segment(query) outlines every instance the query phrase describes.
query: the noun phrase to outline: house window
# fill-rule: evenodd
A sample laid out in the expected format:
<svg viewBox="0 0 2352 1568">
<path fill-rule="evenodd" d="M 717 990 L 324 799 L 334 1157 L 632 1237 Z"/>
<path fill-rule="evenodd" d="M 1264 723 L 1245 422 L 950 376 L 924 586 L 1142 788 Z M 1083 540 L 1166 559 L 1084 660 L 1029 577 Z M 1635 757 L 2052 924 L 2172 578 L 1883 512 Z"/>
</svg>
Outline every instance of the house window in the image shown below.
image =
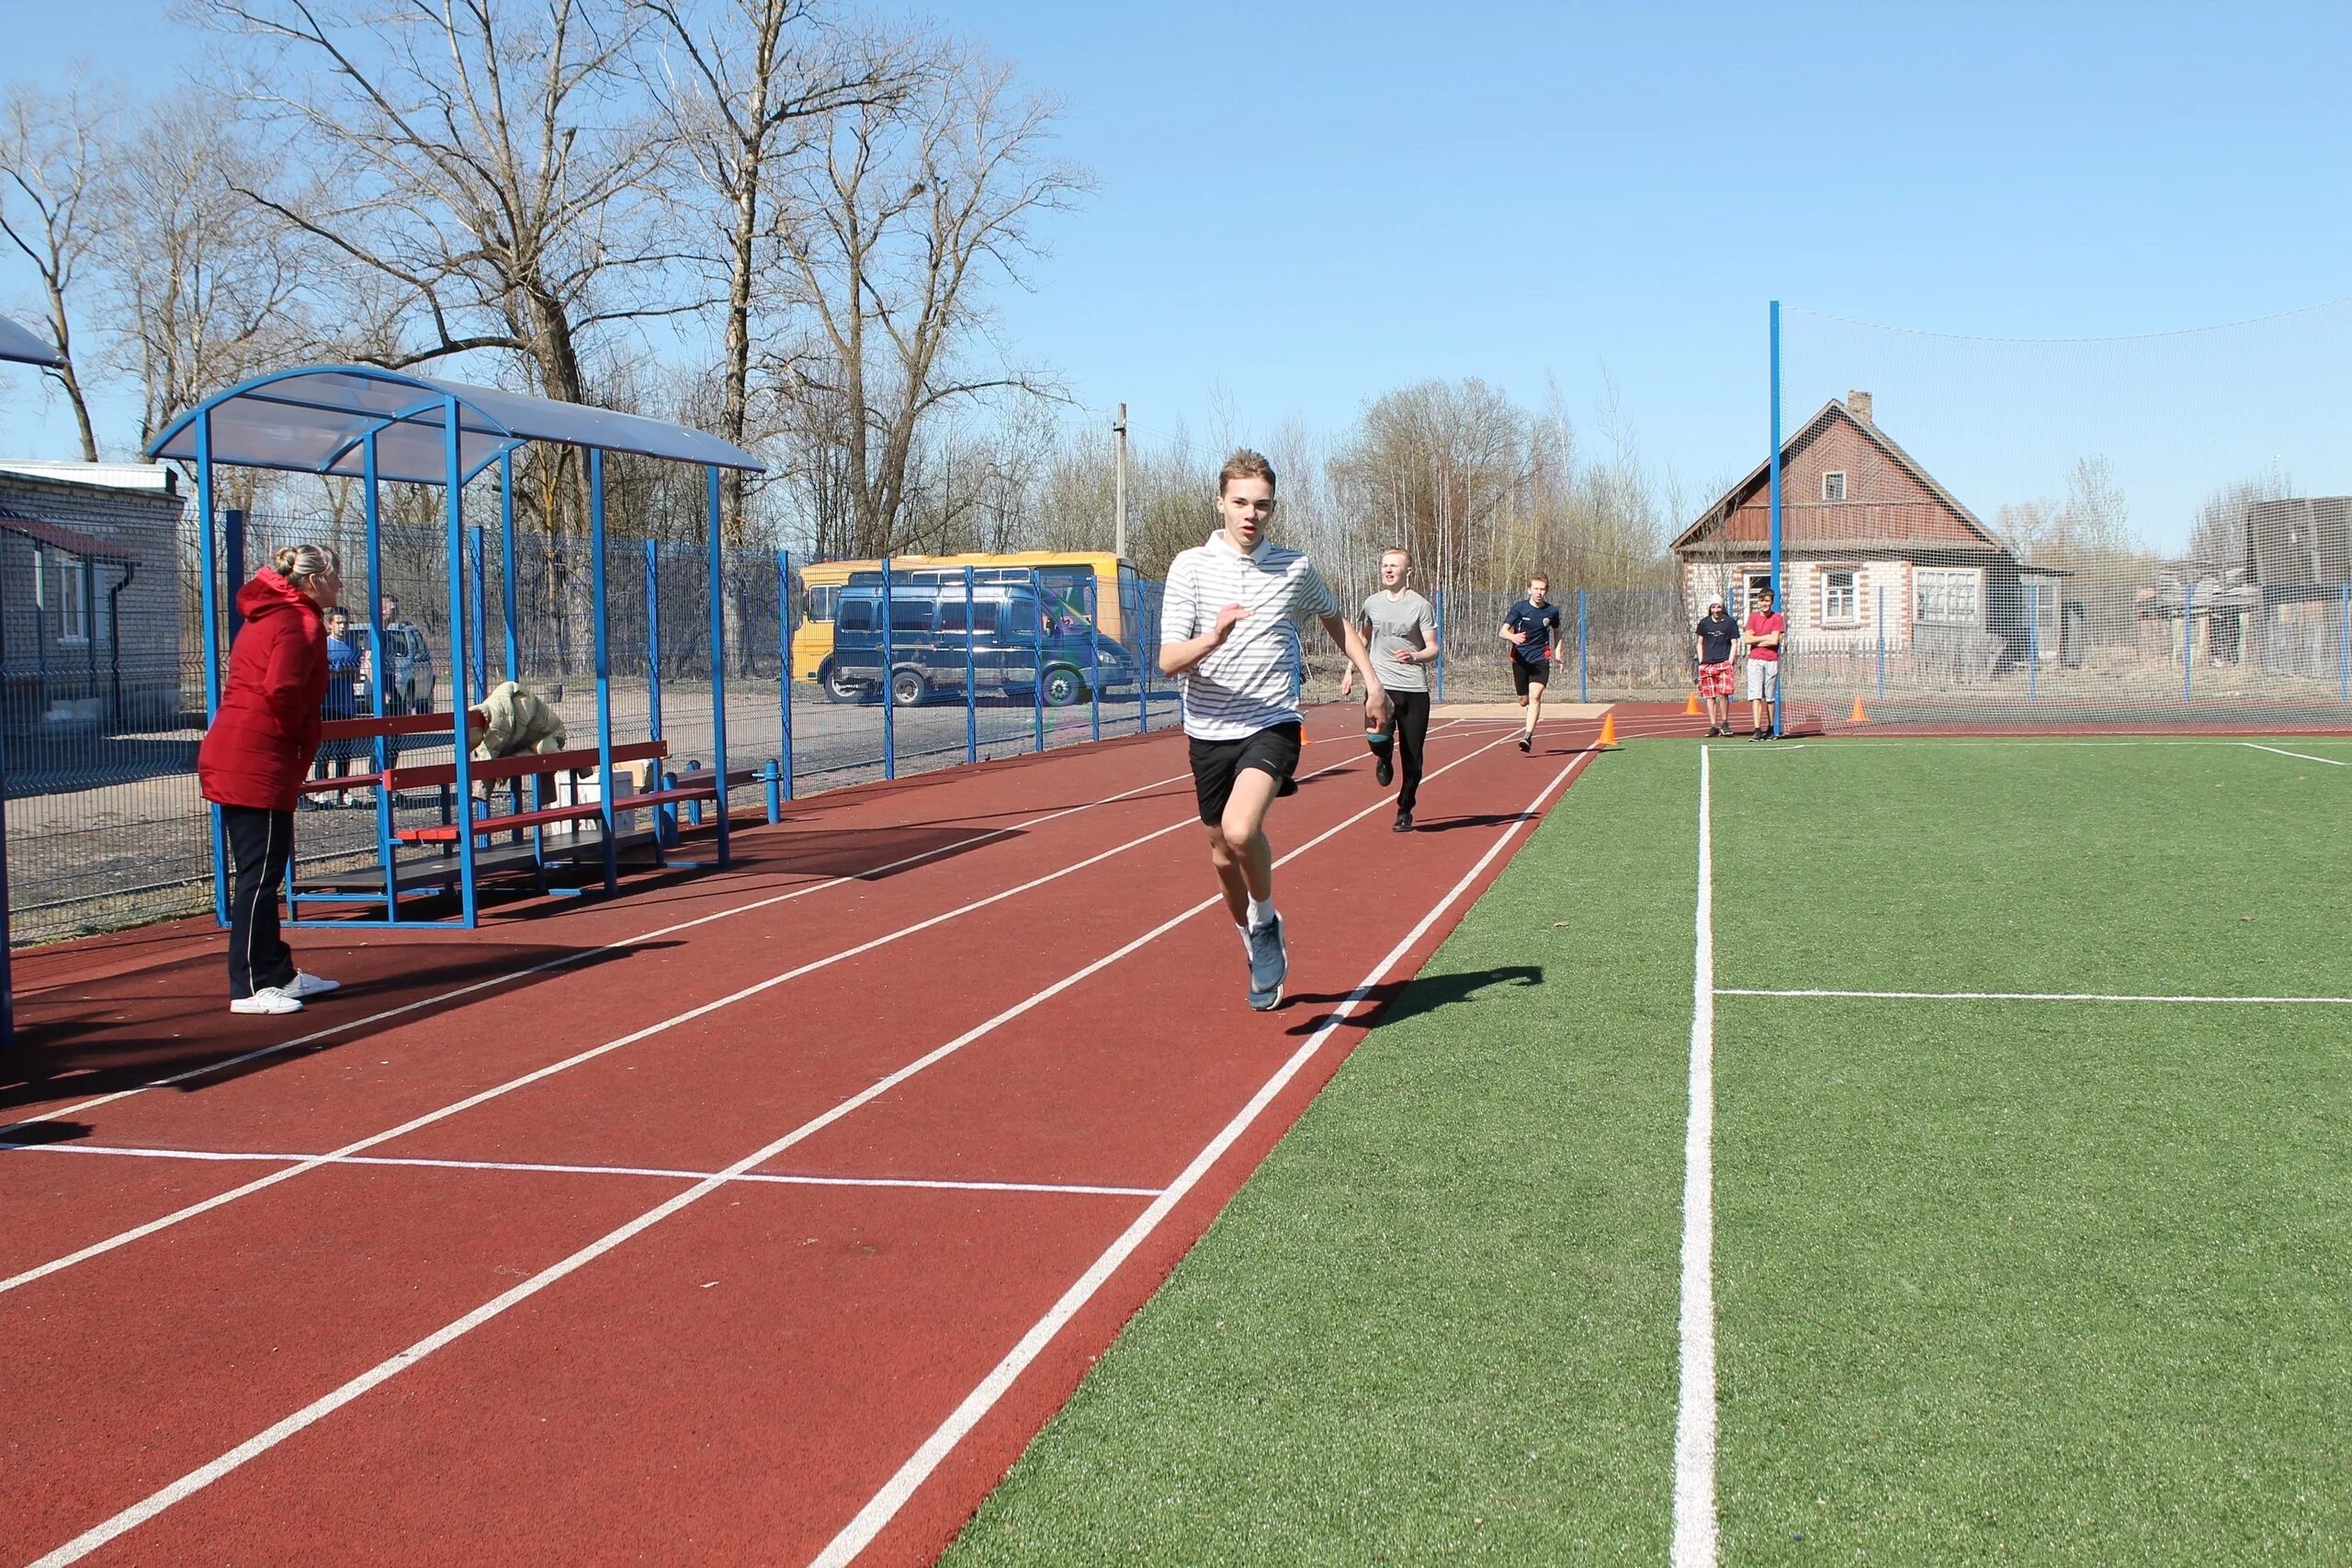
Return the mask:
<svg viewBox="0 0 2352 1568">
<path fill-rule="evenodd" d="M 1826 502 L 1841 502 L 1847 500 L 1847 474 L 1842 471 L 1831 470 L 1823 473 L 1821 483 L 1821 500 Z"/>
<path fill-rule="evenodd" d="M 1825 626 L 1855 625 L 1859 623 L 1859 570 L 1849 569 L 1826 569 L 1822 571 L 1819 624 Z"/>
<path fill-rule="evenodd" d="M 1982 574 L 1977 569 L 1920 568 L 1916 570 L 1916 619 L 1922 624 L 1964 626 L 1982 626 Z"/>
<path fill-rule="evenodd" d="M 1757 605 L 1758 595 L 1772 585 L 1770 570 L 1749 570 L 1742 573 L 1733 591 L 1734 603 L 1730 607 L 1732 615 L 1742 621 Z"/>
<path fill-rule="evenodd" d="M 74 556 L 60 551 L 53 558 L 57 564 L 57 636 L 60 642 L 84 643 L 88 640 L 89 629 L 85 562 Z"/>
</svg>

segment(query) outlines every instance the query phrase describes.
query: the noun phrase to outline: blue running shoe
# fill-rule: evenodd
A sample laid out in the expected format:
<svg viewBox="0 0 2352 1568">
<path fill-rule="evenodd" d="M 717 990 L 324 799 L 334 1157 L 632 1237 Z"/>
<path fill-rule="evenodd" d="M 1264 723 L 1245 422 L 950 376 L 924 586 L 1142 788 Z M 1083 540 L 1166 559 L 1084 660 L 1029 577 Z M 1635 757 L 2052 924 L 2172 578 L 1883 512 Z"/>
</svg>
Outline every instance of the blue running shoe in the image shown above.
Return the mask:
<svg viewBox="0 0 2352 1568">
<path fill-rule="evenodd" d="M 1279 916 L 1248 932 L 1250 964 L 1249 1004 L 1254 1010 L 1268 1011 L 1280 1005 L 1287 972 L 1287 957 L 1281 919 Z"/>
</svg>

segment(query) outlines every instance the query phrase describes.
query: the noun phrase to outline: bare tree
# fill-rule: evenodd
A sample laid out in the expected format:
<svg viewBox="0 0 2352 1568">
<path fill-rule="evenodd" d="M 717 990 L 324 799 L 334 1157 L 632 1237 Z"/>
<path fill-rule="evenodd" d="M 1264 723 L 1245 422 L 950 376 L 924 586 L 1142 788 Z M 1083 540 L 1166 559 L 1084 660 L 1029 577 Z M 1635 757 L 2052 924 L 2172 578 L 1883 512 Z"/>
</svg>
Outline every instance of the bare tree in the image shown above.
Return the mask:
<svg viewBox="0 0 2352 1568">
<path fill-rule="evenodd" d="M 397 368 L 480 349 L 519 355 L 537 389 L 566 401 L 589 401 L 585 339 L 620 321 L 694 310 L 703 302 L 661 299 L 679 255 L 666 245 L 659 182 L 669 142 L 637 103 L 632 59 L 638 14 L 610 0 L 200 0 L 215 24 L 250 39 L 258 55 L 240 91 L 276 114 L 295 153 L 290 164 L 317 176 L 301 190 L 257 183 L 236 187 L 392 289 L 402 329 L 373 356 Z"/>
<path fill-rule="evenodd" d="M 808 152 L 831 115 L 892 103 L 909 85 L 903 62 L 892 48 L 854 37 L 809 0 L 635 0 L 653 26 L 647 73 L 682 156 L 715 200 L 705 219 L 715 230 L 712 259 L 723 289 L 718 434 L 741 447 L 752 445 L 751 399 L 755 317 L 774 301 L 777 261 L 769 192 L 782 167 Z M 744 475 L 731 470 L 723 477 L 723 504 L 729 536 L 741 537 Z"/>
<path fill-rule="evenodd" d="M 210 96 L 178 92 L 152 105 L 121 153 L 111 186 L 107 211 L 110 330 L 122 367 L 139 378 L 144 389 L 141 445 L 210 392 L 264 371 L 312 358 L 325 344 L 312 299 L 318 246 L 237 192 L 261 181 L 259 157 L 225 106 Z"/>
<path fill-rule="evenodd" d="M 998 393 L 1048 394 L 1041 378 L 1012 366 L 989 335 L 984 286 L 995 280 L 1022 281 L 1024 264 L 1041 253 L 1040 217 L 1073 207 L 1091 186 L 1087 175 L 1046 151 L 1057 106 L 1017 88 L 1012 66 L 944 41 L 884 45 L 905 64 L 913 85 L 892 101 L 862 103 L 827 116 L 821 151 L 795 170 L 773 231 L 800 288 L 820 354 L 790 362 L 791 391 L 850 417 L 843 478 L 854 511 L 853 551 L 877 555 L 895 547 L 908 500 L 908 479 L 926 422 L 944 410 Z"/>
<path fill-rule="evenodd" d="M 118 109 L 115 94 L 77 82 L 57 96 L 12 86 L 0 108 L 0 232 L 29 261 L 41 281 L 50 332 L 64 364 L 44 371 L 62 386 L 76 417 L 85 461 L 96 462 L 98 450 L 74 344 L 74 317 L 78 313 L 82 267 L 94 261 L 103 220 L 105 164 L 109 154 L 99 126 Z"/>
</svg>

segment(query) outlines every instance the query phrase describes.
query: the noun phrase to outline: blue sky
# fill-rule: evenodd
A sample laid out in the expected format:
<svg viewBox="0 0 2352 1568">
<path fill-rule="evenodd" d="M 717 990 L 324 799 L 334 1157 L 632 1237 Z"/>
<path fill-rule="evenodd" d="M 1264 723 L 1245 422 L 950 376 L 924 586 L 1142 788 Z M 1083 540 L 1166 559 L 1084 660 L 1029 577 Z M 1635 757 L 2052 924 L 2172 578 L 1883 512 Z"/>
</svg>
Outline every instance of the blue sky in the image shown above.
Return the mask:
<svg viewBox="0 0 2352 1568">
<path fill-rule="evenodd" d="M 1102 181 L 1091 209 L 1057 225 L 1033 291 L 1003 300 L 1003 323 L 1024 356 L 1052 366 L 1091 408 L 1125 400 L 1145 439 L 1185 423 L 1204 436 L 1221 397 L 1246 439 L 1291 416 L 1336 431 L 1374 394 L 1424 377 L 1483 376 L 1534 403 L 1552 377 L 1582 427 L 1611 386 L 1644 456 L 1698 488 L 1760 458 L 1765 443 L 1765 303 L 1963 335 L 2094 337 L 2244 320 L 2352 295 L 2351 6 L 2175 5 L 1113 6 L 1042 2 L 961 6 L 946 15 L 1069 100 L 1063 141 Z M 2150 371 L 2143 354 L 2077 348 L 2063 394 L 2041 377 L 2043 354 L 1976 349 L 1973 377 L 1904 386 L 1903 339 L 1852 340 L 1792 315 L 1792 418 L 1868 373 L 1885 424 L 1925 459 L 1980 475 L 1979 510 L 2050 491 L 2045 468 L 1967 450 L 2002 422 L 2082 422 L 2085 440 L 2130 440 Z M 2194 338 L 2155 372 L 2188 380 L 2168 402 L 2245 413 L 2241 384 L 2312 415 L 2231 438 L 2229 462 L 2264 446 L 2308 488 L 2352 490 L 2352 433 L 2336 355 L 2263 362 L 2278 333 Z M 92 56 L 138 85 L 166 82 L 195 51 L 153 2 L 18 7 L 8 80 Z M 17 381 L 0 393 L 0 451 L 70 455 L 69 423 Z M 2191 479 L 2147 482 L 2134 521 L 2159 540 L 2182 535 Z M 2001 420 L 1974 400 L 1986 386 L 2014 390 Z M 0 273 L 0 299 L 29 305 L 24 276 Z M 2312 318 L 2321 333 L 2346 335 L 2342 310 Z"/>
</svg>

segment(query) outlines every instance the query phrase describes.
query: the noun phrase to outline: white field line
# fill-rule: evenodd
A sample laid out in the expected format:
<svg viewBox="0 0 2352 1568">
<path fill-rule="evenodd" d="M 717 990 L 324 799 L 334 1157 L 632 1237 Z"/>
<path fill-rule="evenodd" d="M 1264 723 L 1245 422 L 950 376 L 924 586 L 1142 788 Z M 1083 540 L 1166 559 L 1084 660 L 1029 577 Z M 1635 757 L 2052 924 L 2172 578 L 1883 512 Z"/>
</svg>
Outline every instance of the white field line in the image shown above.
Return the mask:
<svg viewBox="0 0 2352 1568">
<path fill-rule="evenodd" d="M 811 1568 L 842 1568 L 863 1551 L 1059 1333 L 1249 1128 L 1438 919 L 1465 892 L 1544 806 L 1595 754 L 1585 751 L 1561 769 L 1462 878 L 1437 901 L 1171 1183 L 1067 1291 L 812 1561 Z"/>
<path fill-rule="evenodd" d="M 221 1163 L 320 1164 L 516 1173 L 652 1178 L 689 1180 L 724 1179 L 738 1182 L 799 1186 L 933 1190 L 1143 1197 L 1156 1196 L 1161 1189 L 1093 1184 L 910 1178 L 873 1178 L 763 1173 L 725 1177 L 723 1173 L 691 1169 L 400 1156 L 350 1156 L 339 1158 L 317 1155 L 134 1147 L 73 1143 L 0 1145 L 10 1152 L 74 1154 Z"/>
<path fill-rule="evenodd" d="M 1838 737 L 1839 748 L 1907 746 L 1943 747 L 1988 747 L 2016 749 L 2113 749 L 2203 747 L 2236 748 L 2249 742 L 2226 738 L 2097 739 L 1972 739 L 1951 737 L 1886 737 L 1845 735 Z M 2327 736 L 2298 738 L 2298 744 L 2332 745 L 2352 743 L 2352 738 Z"/>
<path fill-rule="evenodd" d="M 2240 742 L 2247 748 L 2278 755 L 2327 765 L 2346 766 L 2345 760 L 2314 756 L 2251 741 Z"/>
<path fill-rule="evenodd" d="M 2105 1003 L 2352 1006 L 2352 997 L 2321 996 L 2252 996 L 1882 990 L 1809 988 L 1751 988 L 1718 987 L 1715 995 L 1771 998 Z"/>
<path fill-rule="evenodd" d="M 401 1123 L 190 1204 L 0 1280 L 1 1295 L 321 1168 L 339 1162 L 621 1049 L 827 968 L 1079 873 L 1135 848 L 1197 825 L 1196 813 L 1056 870 L 796 966 L 419 1115 Z M 1354 765 L 1360 755 L 1304 776 L 1311 778 Z"/>
<path fill-rule="evenodd" d="M 1712 1129 L 1713 1111 L 1712 1072 L 1714 1013 L 1710 748 L 1702 745 L 1700 757 L 1693 1010 L 1689 1063 L 1679 1318 L 1679 1397 L 1675 1437 L 1671 1562 L 1675 1568 L 1713 1568 L 1718 1551 L 1715 1481 L 1717 1408 L 1714 1314 L 1712 1274 Z"/>
<path fill-rule="evenodd" d="M 1222 901 L 1221 896 L 1203 900 L 1115 950 L 1065 976 L 870 1085 L 866 1089 L 574 1252 L 368 1370 L 207 1463 L 148 1495 L 37 1560 L 32 1568 L 60 1568 L 85 1556 L 259 1457 L 456 1340 L 844 1117 L 936 1063 L 1135 953 Z M 1284 865 L 1389 804 L 1385 796 L 1277 859 Z M 1426 776 L 1433 777 L 1507 742 L 1507 737 L 1477 748 Z M 1166 1190 L 1146 1213 L 1164 1212 Z M 1519 829 L 1516 823 L 1496 844 L 1498 850 Z"/>
</svg>

